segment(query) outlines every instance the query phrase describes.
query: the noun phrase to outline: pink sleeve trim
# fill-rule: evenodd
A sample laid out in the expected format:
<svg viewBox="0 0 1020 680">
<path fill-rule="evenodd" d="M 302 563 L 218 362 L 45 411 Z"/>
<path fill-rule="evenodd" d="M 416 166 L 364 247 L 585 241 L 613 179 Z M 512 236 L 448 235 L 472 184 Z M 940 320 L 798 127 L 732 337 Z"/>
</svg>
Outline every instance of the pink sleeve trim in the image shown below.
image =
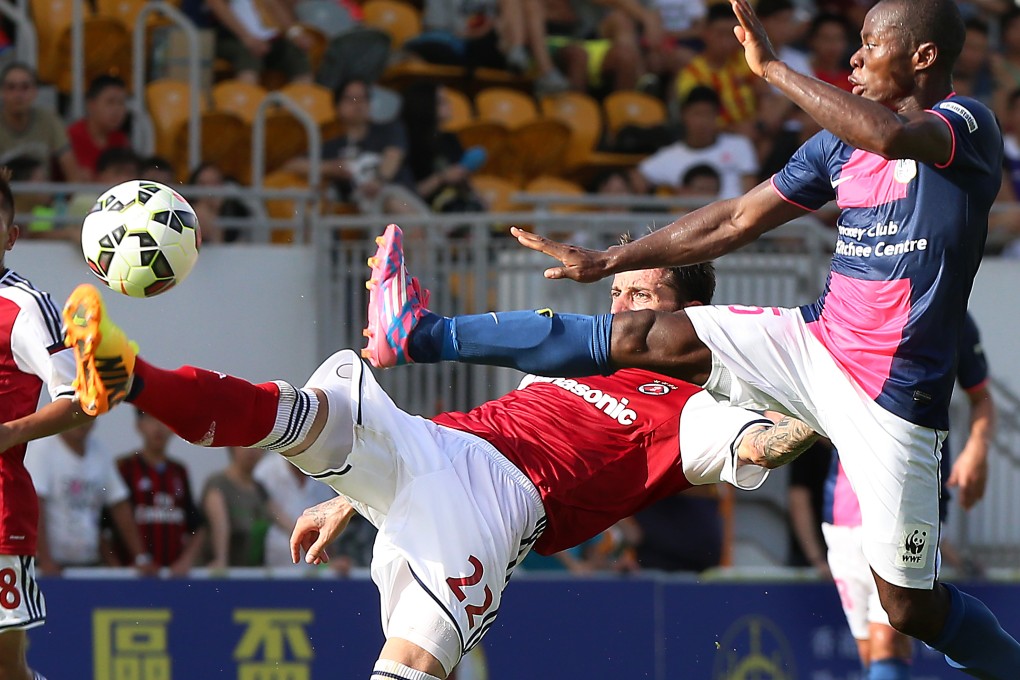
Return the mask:
<svg viewBox="0 0 1020 680">
<path fill-rule="evenodd" d="M 943 164 L 935 164 L 935 167 L 939 169 L 943 169 L 949 166 L 955 158 L 956 140 L 955 131 L 952 125 L 944 115 L 937 111 L 929 109 L 927 111 L 939 117 L 949 128 L 952 142 L 951 145 L 951 151 L 949 160 Z"/>
<path fill-rule="evenodd" d="M 964 391 L 971 394 L 987 387 L 990 382 L 990 378 L 986 378 L 986 379 L 977 384 L 970 387 L 964 388 Z"/>
<path fill-rule="evenodd" d="M 775 179 L 775 174 L 770 179 L 770 184 L 772 188 L 782 200 L 808 212 L 815 212 L 812 209 L 792 200 L 783 194 L 783 192 L 776 186 Z"/>
</svg>

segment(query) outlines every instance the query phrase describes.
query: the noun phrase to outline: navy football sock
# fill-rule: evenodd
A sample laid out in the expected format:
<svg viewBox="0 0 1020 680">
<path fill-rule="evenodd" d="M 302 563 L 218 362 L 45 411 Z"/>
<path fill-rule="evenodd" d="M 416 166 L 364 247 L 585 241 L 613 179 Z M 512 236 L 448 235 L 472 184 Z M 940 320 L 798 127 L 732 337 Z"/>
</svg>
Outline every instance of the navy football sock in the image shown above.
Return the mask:
<svg viewBox="0 0 1020 680">
<path fill-rule="evenodd" d="M 447 361 L 508 367 L 527 372 L 553 376 L 576 377 L 610 373 L 609 360 L 612 314 L 594 316 L 554 314 L 548 310 L 490 313 L 449 318 L 428 314 L 418 321 L 409 338 L 408 350 L 410 358 L 417 363 Z"/>
<path fill-rule="evenodd" d="M 942 584 L 950 591 L 951 599 L 949 615 L 940 637 L 929 646 L 945 655 L 948 664 L 974 677 L 990 680 L 1007 680 L 1016 678 L 1020 667 L 1020 644 L 1001 627 L 993 613 L 979 600 L 948 584 Z"/>
<path fill-rule="evenodd" d="M 910 666 L 905 660 L 896 658 L 889 658 L 871 662 L 866 677 L 867 680 L 909 680 L 910 676 Z"/>
</svg>

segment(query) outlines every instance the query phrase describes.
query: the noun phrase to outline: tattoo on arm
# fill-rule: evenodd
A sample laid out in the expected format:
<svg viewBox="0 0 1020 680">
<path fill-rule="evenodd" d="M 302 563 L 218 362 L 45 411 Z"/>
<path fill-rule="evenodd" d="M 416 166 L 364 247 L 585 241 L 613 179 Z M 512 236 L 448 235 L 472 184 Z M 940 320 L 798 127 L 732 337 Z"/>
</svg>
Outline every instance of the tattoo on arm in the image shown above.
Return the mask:
<svg viewBox="0 0 1020 680">
<path fill-rule="evenodd" d="M 790 463 L 811 446 L 820 437 L 805 422 L 787 416 L 774 425 L 749 433 L 750 455 L 747 462 L 771 469 Z"/>
<path fill-rule="evenodd" d="M 342 514 L 354 511 L 347 499 L 339 495 L 334 498 L 307 509 L 302 513 L 311 518 L 315 525 L 320 528 L 324 527 L 328 515 L 335 514 Z"/>
</svg>

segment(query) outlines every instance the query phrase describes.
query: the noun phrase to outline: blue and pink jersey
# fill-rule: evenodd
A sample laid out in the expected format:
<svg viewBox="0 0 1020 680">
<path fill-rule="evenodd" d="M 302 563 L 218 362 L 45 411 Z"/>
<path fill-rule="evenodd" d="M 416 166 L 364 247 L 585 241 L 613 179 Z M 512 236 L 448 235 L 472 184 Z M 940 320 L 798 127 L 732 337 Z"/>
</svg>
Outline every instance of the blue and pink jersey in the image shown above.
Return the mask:
<svg viewBox="0 0 1020 680">
<path fill-rule="evenodd" d="M 823 511 L 822 521 L 837 526 L 861 526 L 861 514 L 857 498 L 839 461 L 838 452 L 834 451 L 832 463 L 824 488 Z M 968 392 L 972 392 L 986 386 L 989 379 L 988 364 L 982 348 L 980 335 L 976 324 L 970 314 L 965 314 L 965 322 L 961 333 L 957 377 L 957 381 L 961 388 Z M 941 464 L 942 490 L 940 494 L 940 519 L 944 521 L 948 506 L 949 494 L 946 488 L 950 466 L 950 456 L 947 439 L 943 445 Z"/>
<path fill-rule="evenodd" d="M 853 147 L 824 130 L 807 142 L 772 180 L 773 188 L 786 200 L 808 210 L 816 210 L 833 199 L 842 210 L 829 277 L 818 301 L 800 308 L 806 323 L 837 361 L 881 407 L 915 424 L 948 430 L 948 406 L 953 387 L 959 335 L 975 275 L 982 257 L 987 231 L 989 210 L 1000 188 L 1003 160 L 1002 135 L 994 115 L 979 101 L 952 94 L 930 110 L 947 124 L 952 134 L 952 152 L 945 165 L 928 165 L 909 159 L 890 160 Z"/>
</svg>

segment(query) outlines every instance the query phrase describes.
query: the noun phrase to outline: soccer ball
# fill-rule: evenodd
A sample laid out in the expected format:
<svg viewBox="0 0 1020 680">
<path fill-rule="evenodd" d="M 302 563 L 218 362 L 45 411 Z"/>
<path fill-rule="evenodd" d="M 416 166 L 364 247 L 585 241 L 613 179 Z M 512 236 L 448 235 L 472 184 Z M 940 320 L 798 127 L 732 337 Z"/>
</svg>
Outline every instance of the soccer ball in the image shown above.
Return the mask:
<svg viewBox="0 0 1020 680">
<path fill-rule="evenodd" d="M 82 233 L 82 250 L 87 263 L 95 275 L 111 289 L 133 297 L 152 297 L 172 288 L 187 276 L 195 264 L 201 242 L 200 228 L 193 208 L 174 190 L 162 184 L 145 180 L 131 180 L 111 188 L 101 196 L 83 222 Z"/>
</svg>

